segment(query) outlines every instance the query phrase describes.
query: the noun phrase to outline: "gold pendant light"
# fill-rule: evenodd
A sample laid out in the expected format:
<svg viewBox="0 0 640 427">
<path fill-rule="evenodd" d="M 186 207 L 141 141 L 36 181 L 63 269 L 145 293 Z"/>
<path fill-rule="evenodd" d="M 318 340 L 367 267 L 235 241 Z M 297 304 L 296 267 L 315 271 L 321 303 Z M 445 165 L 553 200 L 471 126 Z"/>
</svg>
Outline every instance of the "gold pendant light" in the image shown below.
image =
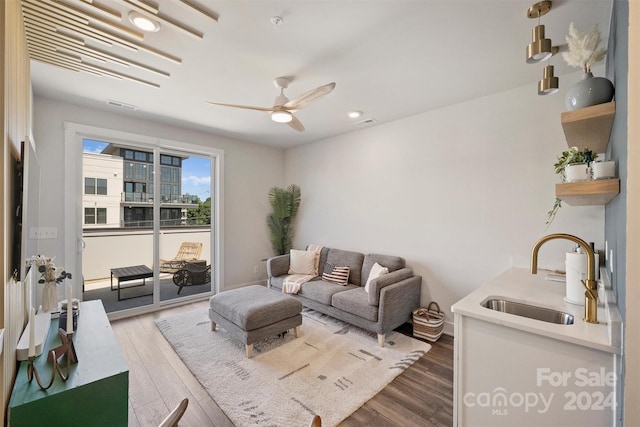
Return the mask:
<svg viewBox="0 0 640 427">
<path fill-rule="evenodd" d="M 559 79 L 553 75 L 554 71 L 554 66 L 548 64 L 544 69 L 543 74 L 543 78 L 538 83 L 538 95 L 546 95 L 556 93 L 559 89 Z"/>
<path fill-rule="evenodd" d="M 559 78 L 554 75 L 554 66 L 550 65 L 550 59 L 547 64 L 543 70 L 543 77 L 538 83 L 538 95 L 547 95 L 556 93 L 559 89 Z M 559 46 L 553 46 L 551 49 L 551 54 L 550 58 L 555 55 L 559 52 Z"/>
<path fill-rule="evenodd" d="M 526 63 L 536 63 L 547 59 L 551 56 L 552 44 L 550 39 L 545 38 L 545 26 L 538 24 L 532 31 L 532 42 L 526 47 Z M 530 7 L 527 12 L 527 16 L 532 19 L 538 19 L 550 11 L 552 4 L 550 0 L 546 0 L 537 3 Z"/>
</svg>

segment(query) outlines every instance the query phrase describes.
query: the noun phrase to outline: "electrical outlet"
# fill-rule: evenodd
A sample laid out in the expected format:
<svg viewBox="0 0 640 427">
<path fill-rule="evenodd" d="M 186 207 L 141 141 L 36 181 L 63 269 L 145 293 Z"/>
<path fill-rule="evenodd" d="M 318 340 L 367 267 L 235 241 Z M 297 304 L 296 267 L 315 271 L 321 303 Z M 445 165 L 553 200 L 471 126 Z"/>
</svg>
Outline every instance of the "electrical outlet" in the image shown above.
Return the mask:
<svg viewBox="0 0 640 427">
<path fill-rule="evenodd" d="M 253 269 L 254 274 L 258 274 L 259 272 L 259 267 L 258 265 L 254 265 L 254 269 Z"/>
</svg>

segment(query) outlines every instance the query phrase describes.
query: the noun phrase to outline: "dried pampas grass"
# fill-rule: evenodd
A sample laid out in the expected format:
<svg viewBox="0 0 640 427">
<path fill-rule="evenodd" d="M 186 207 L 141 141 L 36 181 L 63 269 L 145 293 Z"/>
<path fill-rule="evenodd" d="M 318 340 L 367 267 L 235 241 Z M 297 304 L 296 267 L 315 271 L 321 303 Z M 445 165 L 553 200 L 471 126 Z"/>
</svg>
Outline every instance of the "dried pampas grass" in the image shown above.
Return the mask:
<svg viewBox="0 0 640 427">
<path fill-rule="evenodd" d="M 599 47 L 601 40 L 600 33 L 596 25 L 587 33 L 582 33 L 578 31 L 572 22 L 569 28 L 569 34 L 565 37 L 568 44 L 569 51 L 562 53 L 563 59 L 571 66 L 583 68 L 584 72 L 590 72 L 591 66 L 600 61 L 605 57 L 606 51 L 605 47 Z"/>
</svg>

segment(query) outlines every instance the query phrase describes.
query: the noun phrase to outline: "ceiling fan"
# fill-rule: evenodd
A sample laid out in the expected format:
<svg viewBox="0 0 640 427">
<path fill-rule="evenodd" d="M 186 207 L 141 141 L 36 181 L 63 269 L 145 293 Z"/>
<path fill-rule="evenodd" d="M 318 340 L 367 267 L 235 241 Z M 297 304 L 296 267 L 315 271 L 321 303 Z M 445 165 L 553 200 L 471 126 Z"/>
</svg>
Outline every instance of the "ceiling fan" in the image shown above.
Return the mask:
<svg viewBox="0 0 640 427">
<path fill-rule="evenodd" d="M 290 101 L 284 94 L 284 90 L 290 85 L 290 79 L 283 77 L 279 77 L 274 80 L 275 87 L 280 89 L 280 94 L 275 99 L 274 106 L 269 108 L 211 102 L 209 104 L 246 109 L 268 112 L 272 120 L 279 123 L 286 123 L 292 128 L 301 132 L 305 130 L 304 125 L 292 114 L 309 105 L 317 99 L 329 93 L 334 89 L 336 84 L 334 82 L 318 87 L 303 94 Z"/>
</svg>

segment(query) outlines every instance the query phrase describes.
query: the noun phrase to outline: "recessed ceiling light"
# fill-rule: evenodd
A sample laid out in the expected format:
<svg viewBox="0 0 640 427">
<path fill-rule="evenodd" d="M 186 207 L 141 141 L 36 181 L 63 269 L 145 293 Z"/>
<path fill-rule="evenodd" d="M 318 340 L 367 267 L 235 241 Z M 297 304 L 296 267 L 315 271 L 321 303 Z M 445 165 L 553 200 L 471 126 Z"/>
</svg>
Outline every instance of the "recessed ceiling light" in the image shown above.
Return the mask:
<svg viewBox="0 0 640 427">
<path fill-rule="evenodd" d="M 128 17 L 130 22 L 138 28 L 144 31 L 151 32 L 157 32 L 160 28 L 160 24 L 156 21 L 152 19 L 147 17 L 136 11 L 130 11 Z"/>
<path fill-rule="evenodd" d="M 350 118 L 354 119 L 359 117 L 363 114 L 362 113 L 361 111 L 349 111 L 348 113 L 347 111 L 347 116 Z"/>
</svg>

